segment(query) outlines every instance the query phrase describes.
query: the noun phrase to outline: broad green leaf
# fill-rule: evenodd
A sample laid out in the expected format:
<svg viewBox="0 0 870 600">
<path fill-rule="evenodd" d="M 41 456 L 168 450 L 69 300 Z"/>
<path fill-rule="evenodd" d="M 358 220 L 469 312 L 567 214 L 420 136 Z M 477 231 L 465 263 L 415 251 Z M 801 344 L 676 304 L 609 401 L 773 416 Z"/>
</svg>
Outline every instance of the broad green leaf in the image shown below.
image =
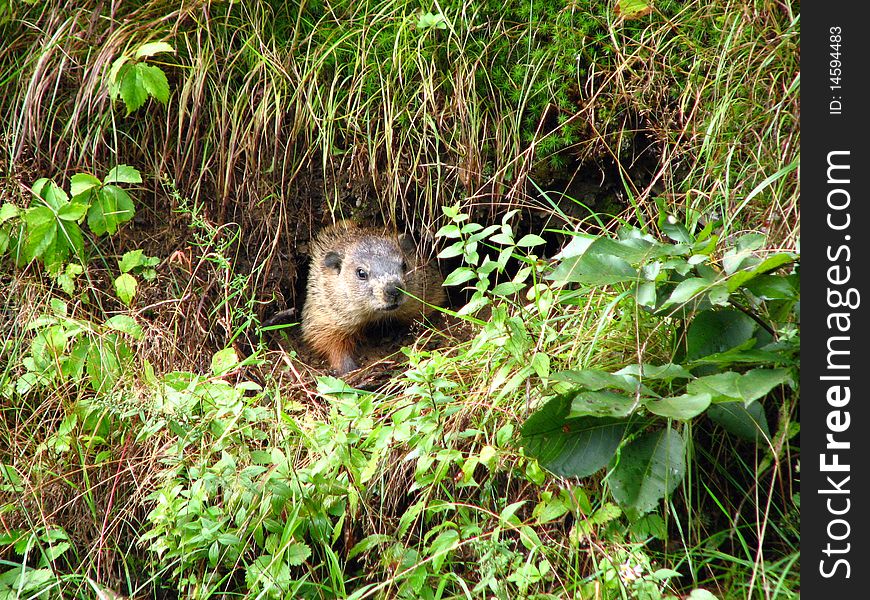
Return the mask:
<svg viewBox="0 0 870 600">
<path fill-rule="evenodd" d="M 707 393 L 700 394 L 684 394 L 679 396 L 650 401 L 646 403 L 646 408 L 652 413 L 663 417 L 684 420 L 692 419 L 705 411 L 710 405 L 713 397 Z"/>
<path fill-rule="evenodd" d="M 737 309 L 726 308 L 717 310 L 707 310 L 700 313 L 690 323 L 687 334 L 687 360 L 694 360 L 716 353 L 720 353 L 743 344 L 752 338 L 758 328 L 758 324 L 750 317 Z"/>
<path fill-rule="evenodd" d="M 300 542 L 294 542 L 287 547 L 284 551 L 284 557 L 288 565 L 293 566 L 298 566 L 303 564 L 311 555 L 311 550 L 307 544 Z"/>
<path fill-rule="evenodd" d="M 662 308 L 677 304 L 683 304 L 699 294 L 711 286 L 712 282 L 702 278 L 689 278 L 679 283 L 674 289 L 668 298 L 662 306 Z"/>
<path fill-rule="evenodd" d="M 790 254 L 786 253 L 777 253 L 765 259 L 750 269 L 742 270 L 735 273 L 727 279 L 727 285 L 730 293 L 745 285 L 751 280 L 758 276 L 769 272 L 794 261 L 794 257 Z"/>
<path fill-rule="evenodd" d="M 745 284 L 745 288 L 759 298 L 766 300 L 792 300 L 797 299 L 799 292 L 799 280 L 797 275 L 775 275 L 761 274 Z"/>
<path fill-rule="evenodd" d="M 593 369 L 582 369 L 578 370 L 561 371 L 552 375 L 552 379 L 556 381 L 562 381 L 578 385 L 588 390 L 596 391 L 608 388 L 616 388 L 634 395 L 639 389 L 644 390 L 634 376 L 630 374 L 616 374 L 601 370 Z"/>
<path fill-rule="evenodd" d="M 84 244 L 82 232 L 78 224 L 73 221 L 66 221 L 62 220 L 58 222 L 57 245 L 56 254 L 59 261 L 66 261 L 69 256 L 69 249 L 73 250 L 75 254 L 80 260 L 84 261 Z"/>
<path fill-rule="evenodd" d="M 598 237 L 590 234 L 585 234 L 580 233 L 572 235 L 570 242 L 553 258 L 557 260 L 563 260 L 580 256 L 585 252 Z"/>
<path fill-rule="evenodd" d="M 168 100 L 170 91 L 168 81 L 164 72 L 159 67 L 142 63 L 138 63 L 135 67 L 139 72 L 139 80 L 146 92 L 162 104 L 166 104 Z"/>
<path fill-rule="evenodd" d="M 546 240 L 541 237 L 537 235 L 531 234 L 526 234 L 515 243 L 519 247 L 533 247 L 541 245 L 546 244 Z"/>
<path fill-rule="evenodd" d="M 638 305 L 649 308 L 654 308 L 657 300 L 657 295 L 656 284 L 650 280 L 637 285 L 635 298 Z"/>
<path fill-rule="evenodd" d="M 464 283 L 472 279 L 476 278 L 476 273 L 471 268 L 465 267 L 459 267 L 448 275 L 445 279 L 442 285 L 447 286 L 452 286 Z"/>
<path fill-rule="evenodd" d="M 104 184 L 119 183 L 128 183 L 133 184 L 142 183 L 141 173 L 133 167 L 124 164 L 120 164 L 111 169 L 106 176 L 103 182 Z"/>
<path fill-rule="evenodd" d="M 619 459 L 608 478 L 614 498 L 618 501 L 630 519 L 635 520 L 654 509 L 660 500 L 672 492 L 683 479 L 685 472 L 685 442 L 679 433 L 669 427 L 664 429 L 643 435 L 621 449 Z"/>
<path fill-rule="evenodd" d="M 55 211 L 68 202 L 69 198 L 65 191 L 51 180 L 38 180 L 41 182 L 45 181 L 39 186 L 37 195 L 45 201 L 45 203 Z M 37 193 L 37 187 L 35 183 L 33 192 Z"/>
<path fill-rule="evenodd" d="M 671 381 L 678 378 L 689 379 L 693 378 L 692 374 L 683 366 L 675 363 L 666 363 L 662 365 L 643 364 L 643 365 L 634 364 L 626 366 L 615 373 L 617 375 L 629 375 L 637 378 L 649 380 L 658 380 Z"/>
<path fill-rule="evenodd" d="M 136 68 L 138 64 L 125 66 L 129 67 L 118 74 L 122 78 L 120 84 L 120 95 L 125 104 L 127 111 L 127 116 L 143 105 L 147 99 L 148 95 L 143 83 L 140 79 L 140 70 Z"/>
<path fill-rule="evenodd" d="M 782 368 L 771 369 L 757 368 L 749 371 L 743 374 L 737 382 L 737 388 L 741 398 L 745 404 L 758 400 L 766 396 L 770 391 L 779 386 L 791 382 L 791 376 L 789 370 Z"/>
<path fill-rule="evenodd" d="M 136 322 L 134 318 L 128 315 L 121 314 L 113 316 L 104 323 L 106 328 L 128 334 L 134 339 L 138 340 L 143 338 L 143 328 Z"/>
<path fill-rule="evenodd" d="M 521 428 L 521 443 L 529 455 L 536 458 L 544 468 L 557 475 L 567 477 L 586 477 L 603 468 L 613 456 L 623 437 L 627 426 L 626 421 L 621 419 L 586 417 L 571 419 L 566 418 L 570 409 L 571 394 L 552 399 L 527 419 Z"/>
<path fill-rule="evenodd" d="M 217 376 L 222 375 L 235 367 L 239 364 L 239 359 L 235 351 L 232 347 L 227 347 L 213 355 L 211 366 L 212 373 Z"/>
<path fill-rule="evenodd" d="M 742 400 L 740 393 L 739 386 L 740 374 L 733 371 L 721 372 L 697 378 L 689 382 L 687 386 L 687 392 L 690 394 L 709 394 L 714 402 L 721 402 Z"/>
<path fill-rule="evenodd" d="M 21 209 L 12 204 L 6 203 L 0 206 L 0 224 L 1 224 L 9 220 L 20 216 L 22 213 Z"/>
<path fill-rule="evenodd" d="M 573 418 L 585 416 L 602 417 L 626 417 L 634 410 L 636 402 L 635 397 L 608 391 L 586 391 L 578 393 L 573 397 L 568 418 Z"/>
<path fill-rule="evenodd" d="M 112 234 L 116 233 L 119 224 L 128 221 L 133 218 L 134 210 L 132 201 L 124 190 L 116 186 L 110 184 L 105 186 L 95 194 L 94 201 L 88 212 L 88 225 L 93 233 L 100 235 L 107 233 Z"/>
<path fill-rule="evenodd" d="M 54 248 L 57 237 L 57 221 L 51 209 L 47 207 L 35 207 L 26 211 L 24 217 L 27 224 L 26 238 L 23 250 L 25 260 L 29 262 L 42 255 L 50 248 Z M 53 262 L 53 256 L 48 256 L 46 262 Z"/>
<path fill-rule="evenodd" d="M 101 184 L 100 180 L 96 177 L 87 173 L 79 173 L 72 176 L 70 182 L 70 194 L 75 197 L 86 192 L 95 187 L 99 187 Z"/>
<path fill-rule="evenodd" d="M 128 273 L 133 269 L 140 266 L 144 263 L 144 252 L 140 249 L 126 252 L 119 261 L 119 268 L 122 273 Z"/>
<path fill-rule="evenodd" d="M 429 549 L 429 554 L 432 558 L 432 564 L 435 572 L 440 572 L 442 566 L 451 551 L 459 546 L 460 536 L 459 532 L 454 529 L 445 529 L 434 539 Z"/>
<path fill-rule="evenodd" d="M 134 58 L 138 59 L 152 56 L 161 53 L 174 53 L 175 49 L 169 43 L 161 41 L 156 42 L 150 42 L 142 45 L 134 52 Z"/>
<path fill-rule="evenodd" d="M 622 258 L 614 255 L 590 253 L 591 248 L 581 256 L 563 260 L 546 279 L 553 280 L 560 284 L 569 283 L 579 283 L 593 286 L 610 285 L 622 282 L 632 282 L 638 278 L 637 270 L 628 262 Z"/>
<path fill-rule="evenodd" d="M 719 424 L 727 431 L 743 439 L 760 444 L 771 437 L 763 407 L 759 402 L 755 401 L 746 406 L 743 402 L 727 402 L 711 405 L 707 411 L 708 416 L 715 422 Z"/>
<path fill-rule="evenodd" d="M 447 224 L 442 227 L 436 232 L 435 237 L 459 238 L 461 234 L 458 226 L 454 224 Z"/>
<path fill-rule="evenodd" d="M 131 303 L 135 295 L 138 283 L 135 278 L 128 273 L 123 273 L 115 279 L 114 284 L 115 290 L 118 297 L 126 306 L 130 306 Z"/>
<path fill-rule="evenodd" d="M 88 205 L 77 202 L 72 202 L 61 206 L 57 213 L 58 218 L 65 221 L 69 221 L 73 222 L 78 221 L 85 215 L 88 209 Z"/>
</svg>

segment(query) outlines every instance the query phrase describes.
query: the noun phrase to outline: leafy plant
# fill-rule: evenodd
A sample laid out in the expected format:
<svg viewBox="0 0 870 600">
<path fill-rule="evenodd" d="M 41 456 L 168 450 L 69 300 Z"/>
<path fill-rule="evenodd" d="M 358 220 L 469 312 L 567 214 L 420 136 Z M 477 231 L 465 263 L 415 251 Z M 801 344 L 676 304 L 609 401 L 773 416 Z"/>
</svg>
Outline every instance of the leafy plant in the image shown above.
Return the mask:
<svg viewBox="0 0 870 600">
<path fill-rule="evenodd" d="M 150 95 L 164 106 L 168 101 L 170 90 L 166 75 L 159 67 L 146 63 L 145 59 L 163 53 L 175 53 L 174 47 L 166 42 L 150 42 L 139 46 L 132 54 L 125 52 L 113 62 L 107 76 L 109 92 L 113 99 L 123 99 L 128 115 L 142 106 Z"/>
<path fill-rule="evenodd" d="M 635 228 L 623 227 L 616 239 L 578 234 L 561 253 L 554 270 L 545 277 L 559 286 L 628 286 L 628 295 L 621 296 L 656 317 L 680 322 L 673 362 L 658 364 L 636 363 L 614 372 L 592 369 L 571 369 L 552 374 L 550 390 L 558 393 L 526 421 L 522 429 L 523 446 L 547 468 L 562 476 L 587 476 L 608 465 L 612 494 L 632 519 L 639 519 L 679 484 L 686 471 L 684 438 L 669 424 L 673 421 L 687 422 L 704 414 L 733 434 L 753 442 L 770 444 L 771 431 L 761 401 L 782 384 L 794 386 L 799 340 L 794 324 L 799 301 L 797 271 L 778 275 L 776 271 L 796 261 L 791 253 L 773 253 L 763 258 L 755 254 L 763 245 L 764 237 L 747 233 L 721 256 L 722 269 L 715 268 L 717 243 L 712 222 L 696 236 L 664 217 L 658 224 L 673 243 L 661 242 Z"/>
<path fill-rule="evenodd" d="M 71 292 L 74 278 L 82 272 L 82 265 L 87 263 L 81 226 L 86 217 L 90 231 L 97 235 L 114 234 L 120 224 L 133 218 L 134 212 L 132 198 L 116 183 L 141 183 L 141 177 L 137 169 L 124 165 L 118 165 L 109 172 L 102 181 L 90 174 L 80 173 L 71 177 L 69 194 L 51 180 L 42 178 L 34 182 L 32 199 L 28 208 L 23 209 L 8 203 L 0 206 L 0 254 L 10 253 L 19 267 L 39 258 L 48 272 L 58 278 L 65 291 Z M 67 263 L 73 257 L 81 264 L 75 266 Z"/>
</svg>

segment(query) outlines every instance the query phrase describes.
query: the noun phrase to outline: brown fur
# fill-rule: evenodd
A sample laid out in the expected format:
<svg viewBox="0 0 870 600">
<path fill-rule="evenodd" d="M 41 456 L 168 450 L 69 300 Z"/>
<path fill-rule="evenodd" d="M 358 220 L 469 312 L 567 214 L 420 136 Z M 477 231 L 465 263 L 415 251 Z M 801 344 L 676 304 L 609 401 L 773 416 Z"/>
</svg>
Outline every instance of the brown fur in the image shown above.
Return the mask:
<svg viewBox="0 0 870 600">
<path fill-rule="evenodd" d="M 341 375 L 358 368 L 352 354 L 365 329 L 369 324 L 390 320 L 407 323 L 434 310 L 429 305 L 439 306 L 445 302 L 445 293 L 441 286 L 443 279 L 435 265 L 421 263 L 409 238 L 388 231 L 359 227 L 349 221 L 343 221 L 324 229 L 315 237 L 312 247 L 307 297 L 302 314 L 302 334 L 307 344 L 328 359 L 330 366 Z M 425 304 L 410 296 L 422 299 Z"/>
</svg>

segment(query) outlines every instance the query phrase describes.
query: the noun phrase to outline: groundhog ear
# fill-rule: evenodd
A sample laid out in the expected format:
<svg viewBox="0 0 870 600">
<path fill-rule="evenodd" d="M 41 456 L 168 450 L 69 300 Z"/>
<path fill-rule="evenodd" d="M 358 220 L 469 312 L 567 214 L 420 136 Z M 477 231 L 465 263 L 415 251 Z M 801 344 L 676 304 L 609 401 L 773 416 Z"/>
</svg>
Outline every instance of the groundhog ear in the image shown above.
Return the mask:
<svg viewBox="0 0 870 600">
<path fill-rule="evenodd" d="M 335 252 L 328 252 L 325 256 L 323 260 L 323 264 L 328 268 L 330 268 L 340 272 L 342 259 L 341 255 Z"/>
<path fill-rule="evenodd" d="M 416 248 L 413 240 L 410 235 L 403 233 L 398 236 L 399 245 L 403 252 L 408 255 L 414 255 L 416 251 Z"/>
</svg>

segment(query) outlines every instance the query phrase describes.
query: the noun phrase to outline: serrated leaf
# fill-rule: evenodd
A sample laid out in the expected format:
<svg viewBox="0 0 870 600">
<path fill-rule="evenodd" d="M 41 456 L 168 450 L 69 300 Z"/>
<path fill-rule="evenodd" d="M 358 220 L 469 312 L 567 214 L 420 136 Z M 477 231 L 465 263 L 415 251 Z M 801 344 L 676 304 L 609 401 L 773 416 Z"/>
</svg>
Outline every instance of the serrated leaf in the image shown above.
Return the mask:
<svg viewBox="0 0 870 600">
<path fill-rule="evenodd" d="M 97 187 L 101 185 L 100 179 L 88 173 L 77 173 L 71 177 L 70 184 L 70 194 L 74 197 L 86 192 L 94 187 Z"/>
<path fill-rule="evenodd" d="M 23 249 L 24 257 L 28 262 L 42 256 L 49 248 L 53 248 L 57 238 L 57 221 L 49 207 L 36 207 L 25 212 L 25 220 L 28 224 L 26 230 L 26 237 Z M 47 262 L 53 262 L 50 255 Z"/>
<path fill-rule="evenodd" d="M 619 502 L 631 520 L 635 520 L 652 510 L 662 498 L 671 493 L 682 480 L 685 473 L 685 442 L 679 433 L 669 427 L 664 429 L 643 435 L 622 448 L 619 459 L 608 478 L 614 498 Z"/>
<path fill-rule="evenodd" d="M 148 95 L 143 83 L 140 80 L 140 70 L 136 68 L 139 65 L 133 65 L 118 75 L 122 77 L 120 84 L 120 95 L 125 104 L 128 116 L 143 105 L 147 99 Z"/>
<path fill-rule="evenodd" d="M 311 550 L 307 544 L 300 542 L 294 542 L 288 546 L 284 551 L 284 557 L 288 565 L 293 566 L 298 566 L 303 564 L 311 555 Z"/>
<path fill-rule="evenodd" d="M 142 183 L 141 173 L 135 168 L 131 166 L 123 164 L 119 164 L 111 169 L 106 176 L 103 182 L 104 184 L 119 183 L 126 183 L 135 184 Z"/>
<path fill-rule="evenodd" d="M 119 268 L 122 273 L 128 273 L 133 269 L 142 265 L 144 261 L 144 252 L 140 249 L 126 252 L 119 261 Z"/>
<path fill-rule="evenodd" d="M 430 546 L 428 555 L 432 557 L 432 564 L 435 572 L 440 572 L 441 567 L 448 556 L 450 551 L 458 547 L 460 539 L 459 532 L 453 529 L 446 529 L 437 536 Z"/>
<path fill-rule="evenodd" d="M 637 270 L 627 261 L 617 256 L 587 252 L 582 255 L 562 261 L 546 279 L 553 280 L 560 284 L 569 283 L 578 283 L 595 286 L 616 284 L 622 282 L 630 282 L 636 280 L 638 276 Z"/>
<path fill-rule="evenodd" d="M 174 53 L 175 51 L 174 47 L 168 43 L 163 41 L 159 41 L 157 42 L 151 42 L 141 45 L 134 54 L 134 58 L 138 59 L 153 56 L 160 53 Z"/>
<path fill-rule="evenodd" d="M 126 306 L 130 306 L 131 302 L 135 295 L 138 283 L 134 277 L 128 273 L 124 273 L 115 279 L 114 284 L 115 290 L 118 297 Z"/>
<path fill-rule="evenodd" d="M 142 63 L 138 63 L 135 68 L 139 70 L 139 80 L 142 84 L 146 92 L 162 104 L 165 105 L 168 100 L 170 91 L 168 81 L 164 72 L 159 67 Z"/>
</svg>

